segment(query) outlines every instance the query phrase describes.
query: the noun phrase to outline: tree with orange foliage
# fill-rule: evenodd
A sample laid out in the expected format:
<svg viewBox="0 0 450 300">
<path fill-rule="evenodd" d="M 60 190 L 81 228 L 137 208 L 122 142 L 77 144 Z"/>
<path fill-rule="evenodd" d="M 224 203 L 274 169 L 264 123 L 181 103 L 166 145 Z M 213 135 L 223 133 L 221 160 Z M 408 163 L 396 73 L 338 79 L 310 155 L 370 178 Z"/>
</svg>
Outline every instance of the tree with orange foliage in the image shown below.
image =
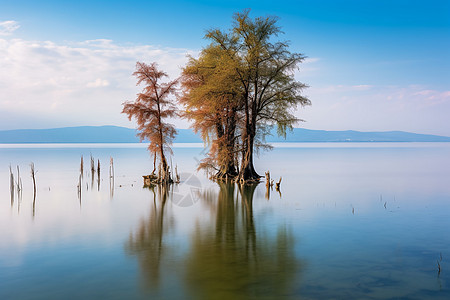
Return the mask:
<svg viewBox="0 0 450 300">
<path fill-rule="evenodd" d="M 142 92 L 137 94 L 137 99 L 133 102 L 129 101 L 123 103 L 123 108 L 122 112 L 128 115 L 130 121 L 133 117 L 137 123 L 138 135 L 141 141 L 147 139 L 150 143 L 147 149 L 159 157 L 163 174 L 159 174 L 164 178 L 159 178 L 159 181 L 171 182 L 169 170 L 166 155 L 172 153 L 170 146 L 175 136 L 176 132 L 175 127 L 171 124 L 165 122 L 165 119 L 176 116 L 176 108 L 172 101 L 169 97 L 175 94 L 178 80 L 166 82 L 161 82 L 168 74 L 158 69 L 157 64 L 153 63 L 149 65 L 138 61 L 136 65 L 136 70 L 133 74 L 138 80 L 136 85 L 145 84 Z"/>
<path fill-rule="evenodd" d="M 200 131 L 204 140 L 211 144 L 211 148 L 206 163 L 218 164 L 219 170 L 215 177 L 219 179 L 234 177 L 242 182 L 258 182 L 261 176 L 257 173 L 253 165 L 254 153 L 261 149 L 271 149 L 265 142 L 265 137 L 271 133 L 272 128 L 277 127 L 277 135 L 286 136 L 286 131 L 302 120 L 296 117 L 295 110 L 300 106 L 310 105 L 310 100 L 301 93 L 308 86 L 295 79 L 295 71 L 300 63 L 304 61 L 305 56 L 299 53 L 291 53 L 288 48 L 288 42 L 275 39 L 282 31 L 276 24 L 277 17 L 264 17 L 250 18 L 248 9 L 233 16 L 233 26 L 228 32 L 217 29 L 208 30 L 204 37 L 212 42 L 201 53 L 198 59 L 191 58 L 183 72 L 181 79 L 183 90 L 183 96 L 180 101 L 186 108 L 185 116 L 194 121 L 194 131 Z M 241 160 L 239 169 L 237 161 L 239 156 Z"/>
<path fill-rule="evenodd" d="M 220 47 L 212 46 L 204 49 L 198 59 L 191 58 L 182 72 L 181 83 L 184 92 L 178 101 L 187 108 L 182 115 L 193 122 L 192 126 L 195 132 L 200 132 L 203 139 L 210 147 L 207 157 L 200 163 L 199 168 L 212 169 L 217 170 L 213 177 L 217 179 L 232 179 L 238 175 L 237 162 L 237 140 L 236 136 L 238 113 L 242 95 L 238 79 L 235 70 L 235 63 Z"/>
<path fill-rule="evenodd" d="M 281 29 L 276 25 L 278 19 L 274 17 L 258 17 L 253 19 L 249 17 L 250 9 L 240 13 L 236 13 L 233 17 L 233 27 L 228 32 L 217 29 L 209 30 L 205 37 L 210 40 L 212 47 L 220 47 L 234 63 L 235 76 L 242 89 L 241 105 L 242 109 L 242 123 L 241 128 L 242 150 L 239 180 L 246 182 L 259 181 L 261 176 L 257 173 L 253 165 L 254 151 L 266 146 L 263 142 L 272 127 L 276 126 L 278 135 L 285 136 L 287 129 L 292 129 L 294 124 L 302 120 L 296 117 L 294 113 L 298 106 L 310 105 L 310 100 L 302 94 L 303 89 L 308 86 L 295 79 L 295 71 L 300 63 L 304 61 L 305 56 L 299 53 L 291 53 L 288 48 L 288 42 L 274 39 L 281 33 Z"/>
</svg>

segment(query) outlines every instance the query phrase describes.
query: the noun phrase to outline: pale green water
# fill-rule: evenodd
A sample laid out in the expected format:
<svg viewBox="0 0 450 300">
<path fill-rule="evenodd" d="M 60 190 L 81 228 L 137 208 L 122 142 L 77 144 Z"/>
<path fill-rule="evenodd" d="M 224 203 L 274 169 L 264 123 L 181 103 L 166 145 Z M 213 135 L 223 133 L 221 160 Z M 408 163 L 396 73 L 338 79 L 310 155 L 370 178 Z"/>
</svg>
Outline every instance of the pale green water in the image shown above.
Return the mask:
<svg viewBox="0 0 450 300">
<path fill-rule="evenodd" d="M 143 188 L 141 176 L 151 171 L 152 161 L 144 147 L 129 145 L 106 145 L 48 146 L 38 148 L 6 146 L 0 148 L 0 299 L 122 299 L 145 298 L 172 299 L 400 299 L 450 299 L 450 145 L 437 143 L 417 144 L 295 144 L 288 148 L 278 148 L 261 156 L 255 165 L 260 174 L 269 169 L 274 178 L 283 176 L 281 195 L 274 190 L 267 193 L 264 183 L 257 186 L 218 185 L 206 179 L 202 173 L 192 173 L 203 149 L 189 147 L 175 148 L 173 162 L 177 164 L 183 180 L 180 185 L 167 192 Z M 11 200 L 9 188 L 9 164 L 20 167 L 24 189 L 20 198 L 16 193 Z M 101 162 L 100 182 L 96 174 L 92 183 L 89 163 L 89 154 Z M 77 193 L 80 155 L 84 155 L 85 168 L 81 200 Z M 35 162 L 38 191 L 34 207 L 29 162 Z M 114 158 L 115 172 L 114 188 L 110 189 L 108 169 L 110 155 Z M 441 266 L 440 275 L 437 266 L 438 259 Z"/>
</svg>

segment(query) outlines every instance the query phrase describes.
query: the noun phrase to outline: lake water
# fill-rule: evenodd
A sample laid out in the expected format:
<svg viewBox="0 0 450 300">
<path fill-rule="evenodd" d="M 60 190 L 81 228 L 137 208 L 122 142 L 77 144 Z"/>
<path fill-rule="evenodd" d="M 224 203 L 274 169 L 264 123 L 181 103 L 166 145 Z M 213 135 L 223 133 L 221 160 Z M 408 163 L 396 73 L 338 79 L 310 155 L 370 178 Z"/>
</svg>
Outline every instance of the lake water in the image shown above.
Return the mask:
<svg viewBox="0 0 450 300">
<path fill-rule="evenodd" d="M 173 165 L 177 165 L 182 181 L 169 190 L 143 188 L 142 176 L 151 172 L 153 161 L 143 145 L 0 145 L 0 299 L 260 299 L 450 299 L 450 143 L 358 143 L 337 144 L 279 144 L 273 151 L 264 153 L 256 161 L 256 168 L 262 175 L 268 169 L 276 180 L 282 175 L 281 191 L 266 190 L 264 182 L 256 186 L 219 185 L 194 171 L 204 149 L 188 144 L 174 146 Z M 16 180 L 18 165 L 23 185 L 22 193 L 10 193 L 10 164 Z M 37 192 L 34 202 L 30 166 L 31 162 L 35 163 Z M 90 155 L 101 164 L 100 176 L 90 172 Z M 85 159 L 80 195 L 78 191 L 81 154 Z M 114 183 L 109 178 L 109 157 L 114 159 Z"/>
</svg>

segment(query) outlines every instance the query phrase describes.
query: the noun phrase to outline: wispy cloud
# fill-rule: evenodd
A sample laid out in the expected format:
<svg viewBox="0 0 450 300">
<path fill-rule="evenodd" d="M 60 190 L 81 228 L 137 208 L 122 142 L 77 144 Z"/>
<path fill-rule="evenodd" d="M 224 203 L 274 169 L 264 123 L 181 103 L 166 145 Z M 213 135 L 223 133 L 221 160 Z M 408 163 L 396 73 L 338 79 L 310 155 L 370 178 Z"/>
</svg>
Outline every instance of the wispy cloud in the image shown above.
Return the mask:
<svg viewBox="0 0 450 300">
<path fill-rule="evenodd" d="M 105 79 L 97 78 L 95 81 L 87 83 L 87 87 L 95 88 L 100 87 L 106 87 L 110 85 L 109 81 Z"/>
<path fill-rule="evenodd" d="M 319 69 L 319 67 L 318 63 L 320 62 L 320 58 L 316 57 L 307 57 L 299 66 L 299 73 L 298 71 L 295 77 L 298 78 L 296 79 L 301 81 L 300 77 L 304 78 L 303 77 L 312 75 L 316 74 Z"/>
<path fill-rule="evenodd" d="M 97 40 L 68 44 L 59 44 L 48 41 L 29 41 L 21 39 L 0 39 L 0 112 L 4 114 L 25 115 L 47 120 L 43 127 L 62 125 L 93 124 L 91 125 L 112 124 L 133 126 L 120 112 L 124 101 L 133 99 L 140 88 L 135 86 L 136 80 L 130 75 L 134 72 L 136 61 L 155 62 L 173 78 L 179 76 L 180 69 L 187 61 L 186 54 L 196 55 L 196 52 L 188 49 L 162 48 L 149 45 L 121 45 L 109 40 Z M 31 127 L 26 123 L 30 118 L 18 118 L 14 127 Z M 55 124 L 47 124 L 51 119 Z M 0 124 L 0 128 L 4 128 L 6 124 Z"/>
<path fill-rule="evenodd" d="M 0 22 L 0 36 L 6 36 L 10 35 L 21 26 L 16 21 L 12 20 L 7 20 L 9 21 L 4 21 Z"/>
<path fill-rule="evenodd" d="M 402 86 L 384 86 L 362 84 L 358 85 L 334 85 L 319 87 L 312 86 L 307 92 L 313 105 L 299 112 L 299 117 L 308 121 L 304 125 L 310 128 L 323 129 L 337 129 L 342 130 L 351 129 L 371 131 L 386 130 L 402 130 L 423 133 L 430 133 L 446 135 L 450 136 L 450 127 L 448 123 L 448 111 L 450 111 L 450 91 L 433 89 L 427 86 L 414 85 Z"/>
<path fill-rule="evenodd" d="M 335 93 L 350 93 L 370 90 L 375 87 L 373 85 L 365 84 L 360 84 L 356 85 L 332 85 L 320 87 L 313 87 L 314 93 L 322 94 Z"/>
<path fill-rule="evenodd" d="M 320 61 L 320 58 L 314 57 L 313 58 L 307 57 L 303 62 L 303 64 L 312 64 L 317 62 Z"/>
</svg>

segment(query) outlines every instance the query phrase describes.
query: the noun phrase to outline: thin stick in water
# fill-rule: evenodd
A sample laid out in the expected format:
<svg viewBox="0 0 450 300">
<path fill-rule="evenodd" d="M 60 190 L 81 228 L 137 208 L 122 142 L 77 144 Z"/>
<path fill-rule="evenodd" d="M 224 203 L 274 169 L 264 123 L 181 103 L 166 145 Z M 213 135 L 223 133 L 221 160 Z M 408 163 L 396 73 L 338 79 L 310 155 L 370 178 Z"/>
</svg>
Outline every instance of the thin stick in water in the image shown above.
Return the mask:
<svg viewBox="0 0 450 300">
<path fill-rule="evenodd" d="M 97 174 L 98 192 L 100 188 L 100 162 L 98 158 L 97 169 Z"/>
<path fill-rule="evenodd" d="M 35 168 L 33 161 L 30 166 L 31 166 L 31 175 L 33 183 L 33 200 L 35 200 L 36 196 L 36 184 L 35 173 L 36 175 Z"/>
<path fill-rule="evenodd" d="M 11 164 L 9 168 L 10 170 L 10 187 L 11 203 L 11 207 L 13 206 L 14 202 L 14 176 L 12 171 Z"/>
<path fill-rule="evenodd" d="M 36 175 L 35 168 L 33 161 L 30 166 L 31 166 L 31 175 L 33 183 L 33 219 L 35 216 L 35 209 L 36 191 L 36 184 L 35 173 Z"/>
<path fill-rule="evenodd" d="M 91 154 L 90 158 L 91 166 L 91 172 L 94 173 L 95 171 L 95 164 L 93 156 Z"/>
<path fill-rule="evenodd" d="M 80 203 L 80 207 L 81 205 L 81 201 L 82 185 L 82 174 L 80 174 L 79 177 L 79 179 L 77 187 L 77 193 Z"/>
<path fill-rule="evenodd" d="M 21 181 L 19 166 L 17 166 L 17 178 L 18 176 L 17 183 L 17 190 L 18 194 L 21 193 L 22 189 L 22 179 Z"/>
<path fill-rule="evenodd" d="M 82 177 L 83 175 L 84 167 L 83 156 L 81 156 L 80 169 L 80 173 Z"/>
<path fill-rule="evenodd" d="M 110 197 L 112 198 L 114 194 L 114 166 L 113 159 L 114 158 L 110 157 L 109 175 L 110 191 Z"/>
</svg>

